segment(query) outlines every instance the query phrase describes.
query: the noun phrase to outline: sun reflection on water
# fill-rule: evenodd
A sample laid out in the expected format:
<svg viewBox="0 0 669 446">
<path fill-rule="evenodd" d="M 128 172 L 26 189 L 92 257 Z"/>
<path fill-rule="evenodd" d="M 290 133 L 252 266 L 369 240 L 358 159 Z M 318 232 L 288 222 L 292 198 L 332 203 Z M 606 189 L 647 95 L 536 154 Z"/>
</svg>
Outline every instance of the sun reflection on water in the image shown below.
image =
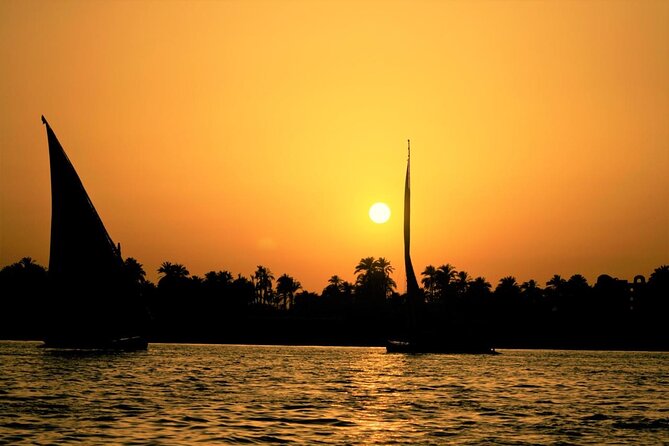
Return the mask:
<svg viewBox="0 0 669 446">
<path fill-rule="evenodd" d="M 0 443 L 51 444 L 205 444 L 256 443 L 399 444 L 484 443 L 493 440 L 499 443 L 522 442 L 536 444 L 575 443 L 589 436 L 591 443 L 658 444 L 669 425 L 665 410 L 669 397 L 665 371 L 669 365 L 669 354 L 644 354 L 637 352 L 508 352 L 498 357 L 463 355 L 391 355 L 378 348 L 162 345 L 152 346 L 147 353 L 104 356 L 51 356 L 27 343 L 0 344 Z"/>
</svg>

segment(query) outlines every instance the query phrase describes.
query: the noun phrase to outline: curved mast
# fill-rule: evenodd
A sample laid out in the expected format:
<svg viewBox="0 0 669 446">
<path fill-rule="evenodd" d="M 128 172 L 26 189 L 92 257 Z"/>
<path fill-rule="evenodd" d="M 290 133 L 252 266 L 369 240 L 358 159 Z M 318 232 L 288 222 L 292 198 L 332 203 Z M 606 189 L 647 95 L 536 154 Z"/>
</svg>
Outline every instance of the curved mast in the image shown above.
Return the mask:
<svg viewBox="0 0 669 446">
<path fill-rule="evenodd" d="M 410 255 L 410 140 L 408 140 L 408 153 L 406 174 L 405 181 L 404 208 L 404 246 L 405 268 L 407 284 L 407 294 L 410 301 L 418 299 L 419 293 L 419 288 L 417 282 Z"/>
</svg>

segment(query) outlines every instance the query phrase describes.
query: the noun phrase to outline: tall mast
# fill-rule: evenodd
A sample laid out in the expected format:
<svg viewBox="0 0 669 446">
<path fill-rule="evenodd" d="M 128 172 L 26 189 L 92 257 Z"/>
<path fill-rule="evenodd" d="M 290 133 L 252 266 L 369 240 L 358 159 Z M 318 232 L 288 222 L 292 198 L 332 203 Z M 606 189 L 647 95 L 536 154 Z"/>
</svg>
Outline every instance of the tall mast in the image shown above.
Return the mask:
<svg viewBox="0 0 669 446">
<path fill-rule="evenodd" d="M 409 300 L 413 301 L 417 299 L 419 295 L 419 290 L 410 255 L 410 140 L 408 140 L 408 150 L 407 165 L 405 181 L 404 210 L 404 243 L 405 265 L 405 269 L 407 284 L 407 293 Z"/>
</svg>

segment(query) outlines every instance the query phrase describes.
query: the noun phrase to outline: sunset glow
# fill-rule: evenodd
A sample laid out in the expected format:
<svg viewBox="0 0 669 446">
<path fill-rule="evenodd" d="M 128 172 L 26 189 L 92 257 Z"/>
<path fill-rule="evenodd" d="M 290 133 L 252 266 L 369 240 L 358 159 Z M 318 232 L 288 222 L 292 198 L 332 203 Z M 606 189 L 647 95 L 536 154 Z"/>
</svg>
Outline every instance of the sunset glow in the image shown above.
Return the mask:
<svg viewBox="0 0 669 446">
<path fill-rule="evenodd" d="M 249 275 L 260 265 L 296 277 L 306 289 L 320 292 L 333 274 L 354 282 L 354 267 L 363 256 L 385 257 L 393 264 L 400 291 L 404 288 L 402 218 L 392 218 L 382 225 L 369 224 L 369 203 L 383 201 L 401 217 L 407 137 L 411 137 L 412 259 L 418 275 L 426 265 L 448 263 L 495 283 L 506 274 L 543 283 L 554 274 L 582 274 L 592 282 L 602 272 L 629 279 L 669 261 L 669 1 L 545 2 L 436 2 L 234 1 L 218 2 L 70 2 L 0 1 L 0 95 L 0 267 L 30 256 L 43 265 L 48 264 L 51 208 L 47 143 L 40 117 L 44 113 L 71 159 L 112 238 L 123 245 L 123 255 L 138 258 L 154 281 L 161 261 L 179 262 L 199 276 L 214 269 Z"/>
</svg>

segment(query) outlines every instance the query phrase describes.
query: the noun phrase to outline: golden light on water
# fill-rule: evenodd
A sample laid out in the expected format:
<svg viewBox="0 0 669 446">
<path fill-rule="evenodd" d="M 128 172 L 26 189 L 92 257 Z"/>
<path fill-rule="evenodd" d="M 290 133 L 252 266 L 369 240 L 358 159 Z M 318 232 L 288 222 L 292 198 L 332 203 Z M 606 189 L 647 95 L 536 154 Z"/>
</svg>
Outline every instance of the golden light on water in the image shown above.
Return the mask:
<svg viewBox="0 0 669 446">
<path fill-rule="evenodd" d="M 389 206 L 386 204 L 381 202 L 377 202 L 372 205 L 369 210 L 369 215 L 371 220 L 377 224 L 381 224 L 385 223 L 389 220 L 391 213 Z"/>
</svg>

